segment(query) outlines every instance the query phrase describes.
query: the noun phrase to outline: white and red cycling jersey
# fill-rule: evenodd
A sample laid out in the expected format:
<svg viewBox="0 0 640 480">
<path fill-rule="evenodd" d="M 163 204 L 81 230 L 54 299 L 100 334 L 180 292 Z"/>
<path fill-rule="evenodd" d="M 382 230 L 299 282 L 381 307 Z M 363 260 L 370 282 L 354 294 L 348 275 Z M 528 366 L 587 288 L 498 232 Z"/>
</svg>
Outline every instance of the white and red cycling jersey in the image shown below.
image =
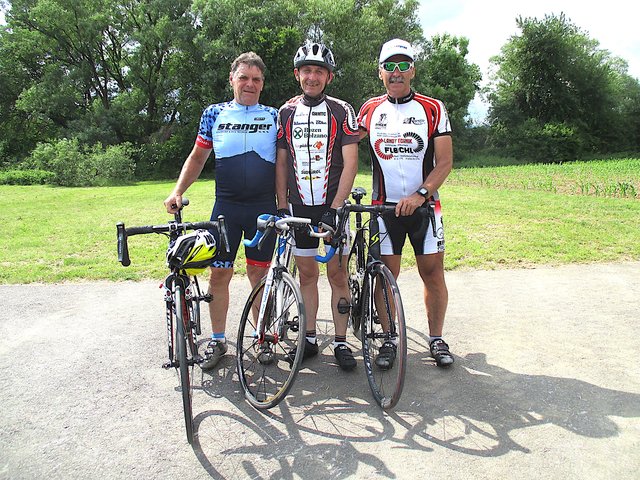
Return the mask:
<svg viewBox="0 0 640 480">
<path fill-rule="evenodd" d="M 411 91 L 406 97 L 396 99 L 385 95 L 368 100 L 361 108 L 358 117 L 358 126 L 368 132 L 369 143 L 373 172 L 373 187 L 372 202 L 377 203 L 396 203 L 401 199 L 415 193 L 421 186 L 435 165 L 433 138 L 443 135 L 451 135 L 451 128 L 447 112 L 444 105 L 441 101 Z M 431 192 L 437 201 L 438 197 L 437 192 Z"/>
<path fill-rule="evenodd" d="M 289 163 L 287 184 L 289 193 L 289 202 L 293 205 L 330 205 L 336 195 L 343 167 L 342 146 L 359 142 L 359 136 L 355 113 L 351 105 L 338 99 L 324 95 L 317 99 L 301 95 L 292 99 L 280 108 L 278 115 L 278 129 L 277 148 L 287 150 Z"/>
</svg>

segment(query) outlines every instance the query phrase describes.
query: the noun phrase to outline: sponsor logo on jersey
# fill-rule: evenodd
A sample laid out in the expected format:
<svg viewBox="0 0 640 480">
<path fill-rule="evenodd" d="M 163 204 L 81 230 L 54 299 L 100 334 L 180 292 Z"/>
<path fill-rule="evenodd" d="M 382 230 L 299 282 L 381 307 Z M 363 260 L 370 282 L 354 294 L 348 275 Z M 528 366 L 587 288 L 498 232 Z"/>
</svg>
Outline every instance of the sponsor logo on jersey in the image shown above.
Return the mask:
<svg viewBox="0 0 640 480">
<path fill-rule="evenodd" d="M 420 119 L 413 117 L 408 117 L 403 120 L 403 124 L 423 125 L 427 121 L 424 119 Z"/>
<path fill-rule="evenodd" d="M 381 138 L 376 141 L 374 145 L 374 149 L 378 157 L 383 160 L 391 160 L 395 155 L 410 154 L 418 153 L 423 150 L 425 145 L 423 140 L 416 132 L 406 132 L 402 138 Z"/>
<path fill-rule="evenodd" d="M 293 129 L 292 135 L 294 139 L 300 139 L 304 137 L 307 138 L 315 134 L 319 134 L 323 132 L 323 129 L 317 128 L 297 127 Z"/>
<path fill-rule="evenodd" d="M 325 116 L 327 115 L 326 111 L 312 111 L 311 114 L 313 116 Z"/>
<path fill-rule="evenodd" d="M 236 123 L 222 123 L 218 125 L 218 131 L 233 131 L 255 133 L 266 133 L 270 130 L 271 124 L 252 124 L 242 123 L 244 124 Z"/>
<path fill-rule="evenodd" d="M 382 113 L 378 121 L 375 125 L 377 127 L 386 127 L 387 125 L 387 115 L 386 113 Z"/>
<path fill-rule="evenodd" d="M 317 141 L 314 145 L 313 143 L 314 148 L 315 148 L 319 150 L 324 146 L 323 142 L 319 141 Z"/>
</svg>

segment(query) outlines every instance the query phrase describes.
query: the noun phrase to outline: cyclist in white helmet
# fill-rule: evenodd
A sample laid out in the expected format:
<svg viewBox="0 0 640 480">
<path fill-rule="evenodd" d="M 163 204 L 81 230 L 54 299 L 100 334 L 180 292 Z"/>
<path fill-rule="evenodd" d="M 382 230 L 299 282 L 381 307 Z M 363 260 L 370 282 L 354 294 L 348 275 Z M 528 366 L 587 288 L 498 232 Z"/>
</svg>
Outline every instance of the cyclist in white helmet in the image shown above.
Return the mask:
<svg viewBox="0 0 640 480">
<path fill-rule="evenodd" d="M 336 208 L 340 206 L 350 193 L 357 170 L 358 129 L 354 110 L 349 103 L 326 95 L 325 90 L 333 78 L 333 73 L 336 66 L 332 52 L 323 44 L 309 42 L 299 48 L 294 58 L 294 74 L 304 93 L 291 99 L 279 109 L 276 172 L 276 191 L 279 210 L 289 212 L 296 216 L 311 218 L 313 222 L 336 227 Z M 301 290 L 305 303 L 308 324 L 304 358 L 315 356 L 319 351 L 316 336 L 316 318 L 318 307 L 318 289 L 319 267 L 315 259 L 320 240 L 297 233 L 294 252 L 300 275 Z M 345 256 L 340 265 L 336 254 L 327 265 L 327 274 L 331 289 L 331 306 L 335 327 L 334 354 L 340 367 L 345 370 L 351 370 L 357 365 L 346 339 L 346 334 L 350 305 L 350 298 L 346 270 L 347 261 Z"/>
</svg>

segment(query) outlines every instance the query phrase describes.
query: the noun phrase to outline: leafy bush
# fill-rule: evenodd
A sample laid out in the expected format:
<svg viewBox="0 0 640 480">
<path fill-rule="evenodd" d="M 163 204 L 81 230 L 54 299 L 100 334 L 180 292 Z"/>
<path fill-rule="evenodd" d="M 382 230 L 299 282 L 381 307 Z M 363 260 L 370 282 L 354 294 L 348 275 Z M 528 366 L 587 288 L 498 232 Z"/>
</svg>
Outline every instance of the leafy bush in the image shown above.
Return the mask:
<svg viewBox="0 0 640 480">
<path fill-rule="evenodd" d="M 178 135 L 174 135 L 164 143 L 154 142 L 141 145 L 137 150 L 136 155 L 136 178 L 141 180 L 177 178 L 182 166 L 190 151 L 193 145 L 193 139 L 190 135 L 188 138 L 182 138 Z"/>
<path fill-rule="evenodd" d="M 53 143 L 41 143 L 36 146 L 26 163 L 28 168 L 38 169 L 53 172 L 55 176 L 53 182 L 58 185 L 67 186 L 72 186 L 77 185 L 78 171 L 84 159 L 77 140 L 63 139 Z"/>
<path fill-rule="evenodd" d="M 9 185 L 33 185 L 53 183 L 55 176 L 53 172 L 42 170 L 8 170 L 6 171 L 0 171 L 0 184 Z"/>
<path fill-rule="evenodd" d="M 130 144 L 115 145 L 103 148 L 98 144 L 86 149 L 81 147 L 77 139 L 64 139 L 51 143 L 42 143 L 37 146 L 25 163 L 27 168 L 43 170 L 52 172 L 54 176 L 51 183 L 63 186 L 97 186 L 121 183 L 131 180 L 134 174 L 135 164 L 132 158 L 132 148 Z"/>
<path fill-rule="evenodd" d="M 493 127 L 491 134 L 493 146 L 501 150 L 503 155 L 510 156 L 533 163 L 560 163 L 577 160 L 584 152 L 585 146 L 588 142 L 581 135 L 578 128 L 563 122 L 553 122 L 543 123 L 531 118 L 516 126 L 507 128 L 504 124 L 498 124 Z"/>
<path fill-rule="evenodd" d="M 83 179 L 87 185 L 94 185 L 99 186 L 123 183 L 130 181 L 133 178 L 135 170 L 135 164 L 132 158 L 133 148 L 129 143 L 124 144 L 109 146 L 103 149 L 99 144 L 94 145 L 88 153 L 85 162 L 86 166 L 79 174 L 79 178 Z"/>
</svg>

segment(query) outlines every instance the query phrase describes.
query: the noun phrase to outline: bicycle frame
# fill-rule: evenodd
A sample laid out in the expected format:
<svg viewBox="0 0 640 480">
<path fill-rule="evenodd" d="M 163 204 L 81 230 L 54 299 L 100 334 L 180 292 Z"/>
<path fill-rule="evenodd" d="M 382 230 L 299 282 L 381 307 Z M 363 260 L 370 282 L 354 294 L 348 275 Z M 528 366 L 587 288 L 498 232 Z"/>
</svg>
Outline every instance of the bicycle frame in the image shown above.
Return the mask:
<svg viewBox="0 0 640 480">
<path fill-rule="evenodd" d="M 163 283 L 166 319 L 168 350 L 168 361 L 163 364 L 163 368 L 176 368 L 179 372 L 187 437 L 190 444 L 194 437 L 194 430 L 192 408 L 192 393 L 193 389 L 192 374 L 195 365 L 203 360 L 198 353 L 197 336 L 201 333 L 199 307 L 201 301 L 211 302 L 211 294 L 202 295 L 196 276 L 189 275 L 182 267 L 170 265 L 170 272 Z M 153 233 L 166 235 L 170 242 L 174 242 L 188 230 L 205 229 L 218 229 L 220 247 L 229 252 L 229 244 L 223 215 L 216 221 L 186 223 L 182 221 L 181 207 L 174 215 L 174 219 L 163 225 L 158 225 L 126 228 L 123 222 L 117 223 L 118 259 L 123 266 L 129 266 L 131 262 L 129 257 L 128 236 L 133 235 Z M 183 207 L 189 204 L 188 200 L 183 197 Z"/>
<path fill-rule="evenodd" d="M 311 219 L 299 217 L 279 217 L 267 214 L 263 214 L 258 217 L 258 228 L 255 238 L 249 241 L 245 239 L 244 244 L 249 247 L 260 247 L 269 230 L 275 230 L 277 236 L 276 247 L 273 259 L 267 273 L 256 326 L 255 337 L 261 345 L 265 340 L 276 344 L 279 338 L 265 338 L 264 333 L 265 312 L 274 282 L 278 275 L 285 271 L 289 271 L 293 257 L 293 230 L 297 228 L 308 230 L 309 235 L 319 238 L 325 238 L 333 232 L 315 232 L 311 227 Z M 279 318 L 276 327 L 276 332 L 281 336 L 283 319 Z M 282 302 L 282 292 L 276 291 L 274 297 L 276 302 Z M 276 307 L 281 307 L 281 303 L 277 303 Z"/>
</svg>

